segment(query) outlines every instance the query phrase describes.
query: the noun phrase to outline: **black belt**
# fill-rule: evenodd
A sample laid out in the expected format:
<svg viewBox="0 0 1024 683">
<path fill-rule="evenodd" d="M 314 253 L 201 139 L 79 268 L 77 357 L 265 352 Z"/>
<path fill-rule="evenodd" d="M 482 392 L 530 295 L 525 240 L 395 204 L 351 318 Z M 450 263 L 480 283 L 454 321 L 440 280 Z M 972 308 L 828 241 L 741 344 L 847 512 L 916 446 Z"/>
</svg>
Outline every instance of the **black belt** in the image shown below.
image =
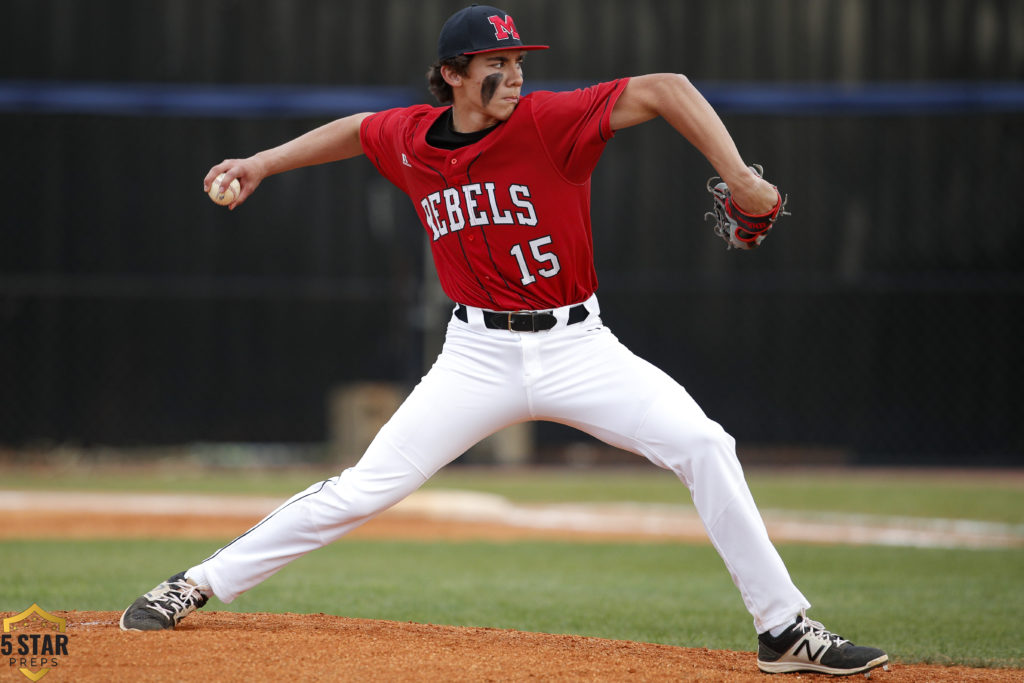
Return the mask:
<svg viewBox="0 0 1024 683">
<path fill-rule="evenodd" d="M 523 312 L 493 312 L 484 310 L 482 313 L 485 326 L 490 329 L 498 329 L 519 332 L 536 332 L 552 329 L 557 323 L 557 319 L 551 311 L 535 312 L 531 311 Z M 583 321 L 589 316 L 589 312 L 583 303 L 570 307 L 567 324 L 571 325 Z M 464 322 L 468 322 L 468 312 L 464 305 L 458 304 L 455 311 L 455 316 Z"/>
</svg>

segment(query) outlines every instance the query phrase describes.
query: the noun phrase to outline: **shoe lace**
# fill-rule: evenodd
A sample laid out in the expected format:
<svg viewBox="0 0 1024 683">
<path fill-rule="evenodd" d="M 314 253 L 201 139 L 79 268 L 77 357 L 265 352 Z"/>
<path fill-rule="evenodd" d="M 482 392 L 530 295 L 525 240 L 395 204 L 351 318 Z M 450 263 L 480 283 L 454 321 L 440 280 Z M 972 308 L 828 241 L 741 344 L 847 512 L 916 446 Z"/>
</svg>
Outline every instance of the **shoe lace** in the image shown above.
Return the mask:
<svg viewBox="0 0 1024 683">
<path fill-rule="evenodd" d="M 201 604 L 204 597 L 199 588 L 185 581 L 168 584 L 166 588 L 152 596 L 148 606 L 153 610 L 172 618 L 187 612 Z"/>
<path fill-rule="evenodd" d="M 826 640 L 837 646 L 849 641 L 842 637 L 827 630 L 822 623 L 807 618 L 805 614 L 801 613 L 801 619 L 797 626 L 804 634 L 809 632 L 818 637 Z"/>
</svg>

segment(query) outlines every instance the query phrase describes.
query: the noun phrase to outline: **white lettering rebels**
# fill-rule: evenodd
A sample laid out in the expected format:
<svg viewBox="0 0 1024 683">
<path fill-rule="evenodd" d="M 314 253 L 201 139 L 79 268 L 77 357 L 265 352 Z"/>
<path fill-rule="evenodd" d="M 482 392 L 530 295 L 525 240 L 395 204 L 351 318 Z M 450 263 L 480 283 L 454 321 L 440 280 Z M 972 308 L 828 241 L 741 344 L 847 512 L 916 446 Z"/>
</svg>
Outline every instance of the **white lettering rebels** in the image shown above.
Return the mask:
<svg viewBox="0 0 1024 683">
<path fill-rule="evenodd" d="M 491 216 L 494 224 L 499 225 L 509 225 L 514 223 L 511 211 L 507 210 L 500 214 L 495 195 L 495 184 L 490 182 L 484 184 L 490 201 L 490 205 L 492 212 Z"/>
<path fill-rule="evenodd" d="M 477 227 L 488 224 L 488 219 L 486 214 L 477 211 L 478 204 L 476 198 L 481 195 L 483 191 L 481 185 L 478 183 L 463 186 L 463 192 L 466 202 L 466 211 L 469 216 L 469 225 L 473 227 Z"/>
<path fill-rule="evenodd" d="M 538 226 L 538 217 L 527 185 L 514 184 L 506 188 L 499 188 L 494 182 L 469 184 L 456 188 L 450 187 L 441 192 L 434 192 L 420 200 L 420 204 L 426 224 L 436 241 L 447 234 L 461 230 L 466 226 L 475 227 L 511 225 Z M 486 192 L 486 201 L 480 201 Z"/>
<path fill-rule="evenodd" d="M 441 220 L 438 210 L 438 206 L 441 200 L 441 192 L 433 192 L 421 201 L 421 206 L 424 210 L 426 219 L 429 226 L 433 232 L 435 240 L 444 235 L 448 234 L 447 222 Z"/>
<path fill-rule="evenodd" d="M 524 185 L 512 185 L 510 188 L 510 194 L 512 202 L 515 206 L 528 212 L 526 215 L 517 211 L 516 216 L 519 223 L 524 225 L 533 226 L 537 226 L 537 217 L 531 202 L 527 201 L 530 196 L 529 188 Z"/>
<path fill-rule="evenodd" d="M 449 231 L 454 232 L 462 229 L 465 224 L 465 219 L 460 209 L 460 194 L 458 189 L 454 188 L 446 188 L 443 193 L 448 219 L 448 227 Z"/>
<path fill-rule="evenodd" d="M 435 221 L 434 214 L 431 209 L 431 205 L 427 198 L 421 199 L 421 207 L 423 210 L 426 221 L 433 233 L 433 239 L 436 240 L 440 238 L 440 233 Z"/>
</svg>

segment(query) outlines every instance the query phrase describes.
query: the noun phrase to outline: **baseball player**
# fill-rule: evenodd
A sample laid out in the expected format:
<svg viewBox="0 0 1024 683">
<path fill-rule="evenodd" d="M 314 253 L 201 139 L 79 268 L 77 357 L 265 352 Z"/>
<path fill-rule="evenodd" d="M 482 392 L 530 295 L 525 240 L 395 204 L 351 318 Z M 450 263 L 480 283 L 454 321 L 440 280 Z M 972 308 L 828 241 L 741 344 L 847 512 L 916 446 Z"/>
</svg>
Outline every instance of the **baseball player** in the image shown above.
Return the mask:
<svg viewBox="0 0 1024 683">
<path fill-rule="evenodd" d="M 883 650 L 853 645 L 804 615 L 810 604 L 797 588 L 771 542 L 744 479 L 732 437 L 707 416 L 678 382 L 625 348 L 602 322 L 597 296 L 589 207 L 591 173 L 615 132 L 660 117 L 694 145 L 714 167 L 724 185 L 715 186 L 727 214 L 750 226 L 777 217 L 784 202 L 778 191 L 743 161 L 723 123 L 697 90 L 680 74 L 653 74 L 611 81 L 573 92 L 522 94 L 524 57 L 548 46 L 524 44 L 511 15 L 494 7 L 474 5 L 452 15 L 440 31 L 437 61 L 428 74 L 429 87 L 443 107 L 421 105 L 344 117 L 247 159 L 228 159 L 212 167 L 204 181 L 204 190 L 223 172 L 223 186 L 238 178 L 242 189 L 229 208 L 243 204 L 266 177 L 292 169 L 365 155 L 379 172 L 409 196 L 423 224 L 443 289 L 455 304 L 440 356 L 354 466 L 295 495 L 248 531 L 195 566 L 164 581 L 130 605 L 119 620 L 122 630 L 168 630 L 214 595 L 227 604 L 306 553 L 329 544 L 409 495 L 440 469 L 483 438 L 507 426 L 529 420 L 548 420 L 570 425 L 672 471 L 687 486 L 710 539 L 726 565 L 759 633 L 758 666 L 765 672 L 815 671 L 836 674 L 862 673 L 889 661 Z M 739 239 L 753 239 L 741 229 Z"/>
</svg>

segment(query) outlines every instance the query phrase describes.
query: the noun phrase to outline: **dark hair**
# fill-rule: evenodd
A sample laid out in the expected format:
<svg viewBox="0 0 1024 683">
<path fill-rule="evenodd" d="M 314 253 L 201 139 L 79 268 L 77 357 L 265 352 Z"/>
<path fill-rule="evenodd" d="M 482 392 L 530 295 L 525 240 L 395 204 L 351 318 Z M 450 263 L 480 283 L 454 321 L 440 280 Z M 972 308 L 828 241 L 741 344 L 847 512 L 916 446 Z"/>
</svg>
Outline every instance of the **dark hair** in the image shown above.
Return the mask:
<svg viewBox="0 0 1024 683">
<path fill-rule="evenodd" d="M 428 85 L 430 91 L 441 105 L 451 104 L 453 100 L 453 92 L 451 86 L 444 79 L 441 72 L 441 66 L 447 66 L 459 74 L 465 76 L 468 72 L 468 67 L 472 59 L 470 55 L 460 55 L 436 62 L 431 66 L 427 73 Z"/>
</svg>

